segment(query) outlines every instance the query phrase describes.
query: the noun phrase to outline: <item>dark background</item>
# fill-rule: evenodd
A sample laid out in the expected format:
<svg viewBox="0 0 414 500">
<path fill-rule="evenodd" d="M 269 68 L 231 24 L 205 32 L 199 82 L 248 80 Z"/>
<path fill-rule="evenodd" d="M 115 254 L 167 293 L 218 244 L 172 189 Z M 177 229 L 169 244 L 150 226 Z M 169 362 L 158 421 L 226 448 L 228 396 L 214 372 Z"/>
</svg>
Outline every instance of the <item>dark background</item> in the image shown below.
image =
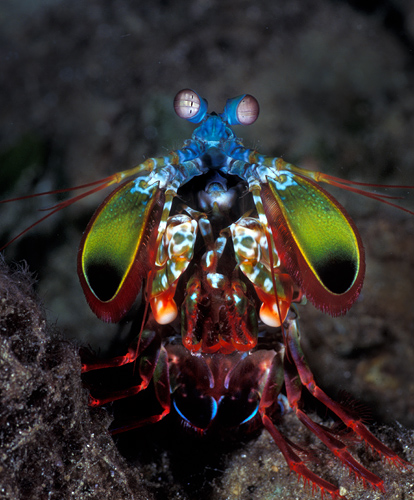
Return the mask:
<svg viewBox="0 0 414 500">
<path fill-rule="evenodd" d="M 0 187 L 2 199 L 85 183 L 132 166 L 145 159 L 179 147 L 194 128 L 175 116 L 171 100 L 180 88 L 193 88 L 209 100 L 211 110 L 221 111 L 227 98 L 251 92 L 260 101 L 261 117 L 251 128 L 235 130 L 248 147 L 256 147 L 261 153 L 283 157 L 287 161 L 349 179 L 375 183 L 414 184 L 414 8 L 410 0 L 366 2 L 323 0 L 294 1 L 194 0 L 137 2 L 122 0 L 57 0 L 31 1 L 3 0 L 0 4 Z M 310 304 L 300 310 L 303 342 L 309 362 L 322 387 L 334 396 L 343 388 L 370 406 L 376 419 L 414 426 L 413 268 L 414 217 L 355 195 L 331 190 L 348 208 L 360 229 L 367 251 L 367 278 L 361 297 L 346 317 L 331 319 L 316 311 Z M 95 195 L 53 217 L 6 250 L 7 261 L 26 259 L 39 278 L 38 289 L 50 317 L 69 336 L 104 347 L 119 327 L 100 323 L 87 308 L 76 274 L 76 253 L 83 228 L 104 196 Z M 1 239 L 4 243 L 37 219 L 36 208 L 53 204 L 58 197 L 52 196 L 44 200 L 27 200 L 1 206 Z M 414 194 L 407 190 L 397 193 L 408 196 L 403 205 L 414 210 Z"/>
</svg>

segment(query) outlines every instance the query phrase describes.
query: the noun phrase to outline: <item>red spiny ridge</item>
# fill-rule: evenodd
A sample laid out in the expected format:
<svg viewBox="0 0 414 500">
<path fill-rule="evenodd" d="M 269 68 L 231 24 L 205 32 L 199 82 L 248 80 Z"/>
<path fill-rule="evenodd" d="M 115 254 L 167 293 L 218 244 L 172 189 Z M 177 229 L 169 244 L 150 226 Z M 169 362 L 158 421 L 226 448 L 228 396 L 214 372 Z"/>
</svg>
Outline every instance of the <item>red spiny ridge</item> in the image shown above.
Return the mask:
<svg viewBox="0 0 414 500">
<path fill-rule="evenodd" d="M 314 492 L 316 488 L 319 488 L 321 492 L 321 498 L 323 499 L 326 492 L 330 494 L 333 500 L 346 500 L 346 498 L 340 495 L 338 487 L 323 479 L 306 467 L 304 463 L 294 451 L 288 442 L 265 413 L 262 413 L 262 420 L 263 424 L 272 437 L 282 453 L 290 469 L 298 474 L 298 480 L 303 477 L 304 485 L 312 483 L 312 492 Z"/>
<path fill-rule="evenodd" d="M 340 459 L 342 463 L 348 467 L 353 472 L 357 478 L 361 478 L 365 488 L 367 481 L 374 489 L 378 489 L 384 492 L 383 480 L 357 462 L 351 454 L 346 450 L 346 445 L 326 431 L 325 432 L 324 428 L 315 422 L 303 412 L 297 408 L 295 410 L 300 421 L 308 428 L 331 450 L 334 455 Z"/>
<path fill-rule="evenodd" d="M 346 497 L 341 496 L 337 487 L 325 480 L 321 478 L 317 475 L 308 469 L 302 462 L 298 463 L 288 463 L 290 469 L 298 475 L 298 482 L 303 479 L 304 488 L 308 485 L 312 485 L 312 494 L 313 496 L 318 488 L 321 494 L 321 499 L 324 500 L 326 492 L 327 494 L 328 492 L 333 500 L 346 500 Z"/>
</svg>

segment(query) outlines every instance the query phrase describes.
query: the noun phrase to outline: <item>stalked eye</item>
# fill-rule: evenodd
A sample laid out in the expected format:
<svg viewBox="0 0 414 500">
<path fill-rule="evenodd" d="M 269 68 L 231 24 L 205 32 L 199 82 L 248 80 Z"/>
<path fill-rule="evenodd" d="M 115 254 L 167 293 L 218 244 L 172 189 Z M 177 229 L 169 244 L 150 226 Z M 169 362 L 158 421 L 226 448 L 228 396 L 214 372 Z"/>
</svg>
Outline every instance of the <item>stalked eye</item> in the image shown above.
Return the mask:
<svg viewBox="0 0 414 500">
<path fill-rule="evenodd" d="M 223 118 L 226 119 L 229 125 L 249 125 L 255 122 L 259 115 L 259 103 L 254 97 L 248 94 L 247 94 L 228 100 L 223 114 Z"/>
<path fill-rule="evenodd" d="M 179 117 L 187 120 L 193 123 L 200 123 L 204 118 L 206 116 L 208 104 L 206 100 L 202 98 L 194 91 L 190 89 L 185 89 L 178 92 L 174 100 L 174 110 Z"/>
<path fill-rule="evenodd" d="M 257 120 L 259 113 L 259 103 L 254 97 L 250 95 L 246 95 L 240 102 L 238 106 L 236 111 L 238 120 L 241 125 L 249 125 L 253 123 Z"/>
</svg>

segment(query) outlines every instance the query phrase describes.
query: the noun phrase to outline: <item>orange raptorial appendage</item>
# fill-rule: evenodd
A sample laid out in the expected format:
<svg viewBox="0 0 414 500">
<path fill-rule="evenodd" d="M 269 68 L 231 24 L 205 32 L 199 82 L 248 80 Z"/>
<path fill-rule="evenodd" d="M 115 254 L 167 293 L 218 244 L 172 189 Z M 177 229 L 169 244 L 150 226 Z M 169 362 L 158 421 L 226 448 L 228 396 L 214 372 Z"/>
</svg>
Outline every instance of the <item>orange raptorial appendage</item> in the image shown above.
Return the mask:
<svg viewBox="0 0 414 500">
<path fill-rule="evenodd" d="M 150 301 L 151 309 L 155 319 L 160 325 L 168 324 L 175 320 L 178 313 L 178 309 L 176 304 L 173 298 L 175 290 L 168 289 L 167 291 L 157 296 L 151 298 Z"/>
</svg>

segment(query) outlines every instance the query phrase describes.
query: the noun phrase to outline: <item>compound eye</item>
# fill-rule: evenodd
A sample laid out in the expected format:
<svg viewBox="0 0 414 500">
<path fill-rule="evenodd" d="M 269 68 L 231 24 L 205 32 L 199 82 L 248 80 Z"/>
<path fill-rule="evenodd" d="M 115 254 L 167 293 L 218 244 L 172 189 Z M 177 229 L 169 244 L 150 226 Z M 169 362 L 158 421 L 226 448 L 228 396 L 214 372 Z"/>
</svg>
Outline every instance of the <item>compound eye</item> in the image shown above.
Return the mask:
<svg viewBox="0 0 414 500">
<path fill-rule="evenodd" d="M 249 125 L 255 122 L 259 115 L 259 103 L 254 97 L 248 94 L 246 94 L 230 99 L 227 102 L 222 116 L 230 126 L 235 125 Z"/>
<path fill-rule="evenodd" d="M 204 118 L 207 112 L 207 101 L 199 96 L 196 92 L 190 89 L 184 89 L 177 93 L 174 100 L 174 109 L 176 113 L 179 117 L 187 120 L 193 123 L 200 123 Z"/>
<path fill-rule="evenodd" d="M 239 124 L 244 125 L 249 125 L 255 122 L 259 115 L 259 104 L 255 97 L 251 95 L 247 94 L 242 98 L 237 107 L 236 114 Z"/>
</svg>

